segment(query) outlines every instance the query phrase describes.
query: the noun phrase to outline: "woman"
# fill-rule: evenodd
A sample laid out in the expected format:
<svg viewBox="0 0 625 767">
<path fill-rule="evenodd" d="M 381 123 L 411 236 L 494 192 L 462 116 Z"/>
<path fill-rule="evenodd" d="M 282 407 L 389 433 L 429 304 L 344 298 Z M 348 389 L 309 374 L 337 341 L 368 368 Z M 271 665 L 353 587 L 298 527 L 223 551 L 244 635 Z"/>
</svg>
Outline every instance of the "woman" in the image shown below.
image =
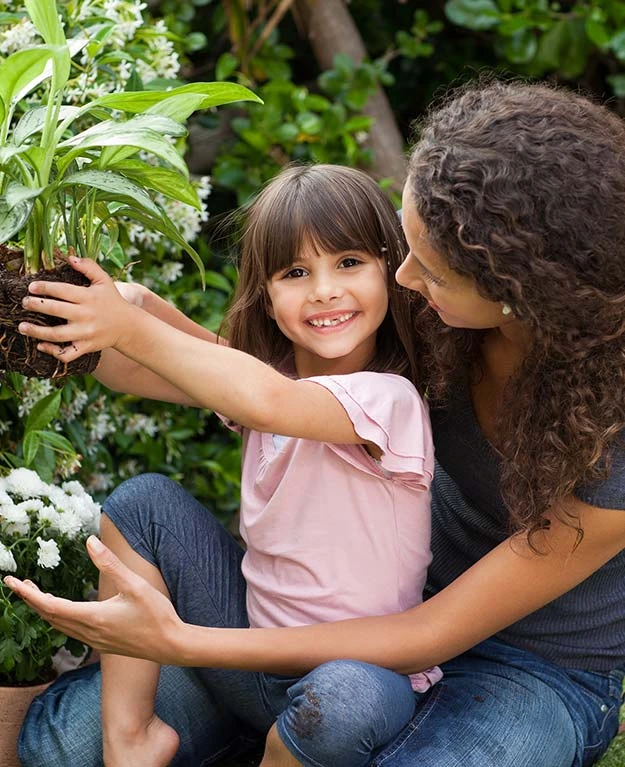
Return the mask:
<svg viewBox="0 0 625 767">
<path fill-rule="evenodd" d="M 430 570 L 430 600 L 401 614 L 304 627 L 263 630 L 198 628 L 182 624 L 169 603 L 92 540 L 89 551 L 121 594 L 105 603 L 72 605 L 39 593 L 36 587 L 9 579 L 12 587 L 54 625 L 102 649 L 184 666 L 211 666 L 299 674 L 319 665 L 316 689 L 290 688 L 296 716 L 280 721 L 267 737 L 267 765 L 316 764 L 315 721 L 334 718 L 333 764 L 341 764 L 341 733 L 347 722 L 366 720 L 348 661 L 325 663 L 339 657 L 365 661 L 406 673 L 441 664 L 445 678 L 418 702 L 414 718 L 396 739 L 378 751 L 372 764 L 388 767 L 584 767 L 598 760 L 616 731 L 625 657 L 625 607 L 621 589 L 625 564 L 625 452 L 620 435 L 625 424 L 625 215 L 625 125 L 608 111 L 576 95 L 539 85 L 495 84 L 467 89 L 431 113 L 412 155 L 404 197 L 403 225 L 411 251 L 397 273 L 398 282 L 422 295 L 426 304 L 415 331 L 429 342 L 421 381 L 428 386 L 438 464 L 433 486 L 433 563 Z M 22 736 L 24 764 L 39 764 L 35 755 L 53 731 L 61 738 L 78 738 L 77 731 L 53 718 L 50 694 L 33 707 Z M 96 679 L 71 683 L 54 695 L 57 715 L 97 709 Z M 202 743 L 202 726 L 172 720 L 187 715 L 194 696 L 181 693 L 182 703 L 160 714 L 197 745 Z M 224 713 L 225 744 L 234 722 Z M 189 672 L 170 672 L 190 686 Z"/>
</svg>

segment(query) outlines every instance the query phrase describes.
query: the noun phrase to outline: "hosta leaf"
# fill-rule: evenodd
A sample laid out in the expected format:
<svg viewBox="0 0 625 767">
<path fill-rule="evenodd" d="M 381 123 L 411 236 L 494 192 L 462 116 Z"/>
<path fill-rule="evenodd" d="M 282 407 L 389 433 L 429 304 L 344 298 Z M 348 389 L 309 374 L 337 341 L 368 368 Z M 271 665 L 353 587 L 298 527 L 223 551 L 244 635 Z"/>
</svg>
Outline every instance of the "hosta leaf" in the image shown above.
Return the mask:
<svg viewBox="0 0 625 767">
<path fill-rule="evenodd" d="M 176 171 L 167 168 L 149 165 L 139 160 L 126 159 L 112 165 L 112 170 L 117 170 L 133 179 L 142 185 L 161 193 L 168 197 L 190 205 L 197 209 L 201 209 L 201 202 L 195 188 Z"/>
<path fill-rule="evenodd" d="M 261 99 L 251 91 L 243 86 L 233 83 L 215 82 L 211 83 L 192 83 L 166 91 L 143 91 L 109 94 L 98 99 L 92 103 L 132 113 L 140 113 L 145 112 L 165 100 L 179 97 L 180 95 L 197 94 L 204 96 L 201 107 L 195 107 L 204 109 L 238 101 L 252 101 L 262 103 Z M 179 103 L 182 108 L 182 102 Z"/>
<path fill-rule="evenodd" d="M 26 200 L 20 203 L 10 210 L 5 199 L 0 199 L 0 244 L 9 240 L 21 230 L 28 218 L 33 206 L 33 200 Z"/>
<path fill-rule="evenodd" d="M 61 23 L 55 3 L 48 0 L 23 0 L 31 20 L 43 38 L 46 42 L 55 45 L 64 45 L 66 41 L 65 35 Z"/>
<path fill-rule="evenodd" d="M 30 200 L 36 198 L 43 191 L 43 187 L 34 188 L 25 186 L 16 182 L 11 182 L 7 187 L 5 198 L 9 211 L 25 200 Z"/>
<path fill-rule="evenodd" d="M 45 123 L 47 110 L 43 106 L 30 110 L 25 113 L 16 125 L 13 135 L 15 144 L 19 145 L 23 143 L 25 139 L 42 130 Z M 58 119 L 61 121 L 72 119 L 80 115 L 81 109 L 77 107 L 69 106 L 63 106 L 60 110 Z"/>
<path fill-rule="evenodd" d="M 109 120 L 102 122 L 87 129 L 64 141 L 61 145 L 77 145 L 83 141 L 91 138 L 95 135 L 117 133 L 130 133 L 146 129 L 162 135 L 169 135 L 175 137 L 185 136 L 187 132 L 185 128 L 175 121 L 165 116 L 157 115 L 138 115 L 124 122 Z"/>
<path fill-rule="evenodd" d="M 88 170 L 82 170 L 68 176 L 62 181 L 62 186 L 82 185 L 94 188 L 110 194 L 113 199 L 124 202 L 129 206 L 139 206 L 155 216 L 160 216 L 161 211 L 146 192 L 139 186 L 123 176 L 110 171 Z"/>
<path fill-rule="evenodd" d="M 76 137 L 65 142 L 60 146 L 75 147 L 67 155 L 58 162 L 59 172 L 63 173 L 72 160 L 94 147 L 129 146 L 144 150 L 160 158 L 173 167 L 178 169 L 184 176 L 188 178 L 188 169 L 186 163 L 171 144 L 160 134 L 148 128 L 142 128 L 131 131 L 124 127 L 127 123 L 116 126 L 112 126 L 105 132 L 94 132 L 78 141 Z"/>
<path fill-rule="evenodd" d="M 0 65 L 0 96 L 6 106 L 10 107 L 11 103 L 18 100 L 52 74 L 52 67 L 48 66 L 54 57 L 54 52 L 51 46 L 42 45 L 29 48 L 15 52 L 3 61 Z"/>
</svg>

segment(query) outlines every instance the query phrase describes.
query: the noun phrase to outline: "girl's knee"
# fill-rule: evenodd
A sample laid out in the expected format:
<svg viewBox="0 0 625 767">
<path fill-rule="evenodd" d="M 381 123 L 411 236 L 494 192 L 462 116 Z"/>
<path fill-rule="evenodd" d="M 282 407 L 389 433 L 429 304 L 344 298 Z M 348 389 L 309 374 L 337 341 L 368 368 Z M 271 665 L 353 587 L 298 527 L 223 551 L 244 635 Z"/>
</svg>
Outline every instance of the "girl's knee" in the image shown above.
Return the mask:
<svg viewBox="0 0 625 767">
<path fill-rule="evenodd" d="M 307 763 L 354 765 L 368 763 L 371 753 L 396 735 L 409 721 L 415 709 L 415 699 L 408 678 L 382 668 L 355 661 L 332 661 L 319 667 L 289 689 L 291 703 L 278 719 L 278 727 L 281 738 L 296 753 L 306 754 Z"/>
</svg>

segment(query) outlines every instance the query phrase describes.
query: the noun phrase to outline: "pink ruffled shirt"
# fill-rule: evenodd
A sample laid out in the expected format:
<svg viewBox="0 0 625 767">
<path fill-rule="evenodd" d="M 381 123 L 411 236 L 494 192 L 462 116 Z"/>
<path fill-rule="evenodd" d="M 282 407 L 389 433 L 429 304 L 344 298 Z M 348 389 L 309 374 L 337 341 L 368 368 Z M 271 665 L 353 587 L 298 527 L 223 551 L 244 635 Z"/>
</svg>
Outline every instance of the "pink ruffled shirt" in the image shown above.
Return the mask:
<svg viewBox="0 0 625 767">
<path fill-rule="evenodd" d="M 242 568 L 247 584 L 247 608 L 251 627 L 293 626 L 399 612 L 420 603 L 430 560 L 430 484 L 433 473 L 433 446 L 427 408 L 412 384 L 402 376 L 372 372 L 362 372 L 345 375 L 307 378 L 330 390 L 344 407 L 358 435 L 382 449 L 381 460 L 375 461 L 361 445 L 324 443 L 257 432 L 227 424 L 243 434 L 240 533 L 247 546 Z M 414 690 L 425 691 L 442 676 L 439 668 L 410 676 Z"/>
</svg>

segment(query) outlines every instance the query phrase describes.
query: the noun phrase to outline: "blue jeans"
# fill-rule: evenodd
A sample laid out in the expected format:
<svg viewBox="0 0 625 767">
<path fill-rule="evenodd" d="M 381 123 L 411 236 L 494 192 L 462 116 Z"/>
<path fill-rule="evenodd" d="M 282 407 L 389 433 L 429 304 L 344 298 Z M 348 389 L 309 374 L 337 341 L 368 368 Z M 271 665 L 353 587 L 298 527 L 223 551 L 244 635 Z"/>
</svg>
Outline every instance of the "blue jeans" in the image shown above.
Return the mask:
<svg viewBox="0 0 625 767">
<path fill-rule="evenodd" d="M 142 475 L 124 483 L 108 498 L 103 510 L 135 551 L 160 570 L 180 617 L 190 624 L 217 627 L 247 627 L 246 586 L 241 573 L 242 549 L 208 511 L 176 483 L 159 475 Z M 300 699 L 289 693 L 296 682 L 303 686 L 305 700 L 311 689 L 321 689 L 324 680 L 316 681 L 317 670 L 302 678 L 211 668 L 190 670 L 165 667 L 161 674 L 155 710 L 182 736 L 179 751 L 172 765 L 213 764 L 223 753 L 248 746 L 250 739 L 262 738 L 281 712 L 293 705 L 303 711 Z M 67 767 L 76 763 L 86 767 L 101 766 L 100 668 L 93 666 L 63 676 L 31 704 L 19 740 L 19 757 L 25 767 Z M 347 755 L 342 767 L 366 767 L 373 753 L 400 732 L 415 712 L 415 699 L 408 677 L 365 663 L 351 663 L 338 669 L 360 689 L 359 704 L 351 709 L 361 711 L 354 725 L 342 732 Z M 330 700 L 327 715 L 317 719 L 314 732 L 333 749 L 335 721 L 331 715 L 335 707 Z M 327 666 L 319 672 L 326 677 Z"/>
</svg>

